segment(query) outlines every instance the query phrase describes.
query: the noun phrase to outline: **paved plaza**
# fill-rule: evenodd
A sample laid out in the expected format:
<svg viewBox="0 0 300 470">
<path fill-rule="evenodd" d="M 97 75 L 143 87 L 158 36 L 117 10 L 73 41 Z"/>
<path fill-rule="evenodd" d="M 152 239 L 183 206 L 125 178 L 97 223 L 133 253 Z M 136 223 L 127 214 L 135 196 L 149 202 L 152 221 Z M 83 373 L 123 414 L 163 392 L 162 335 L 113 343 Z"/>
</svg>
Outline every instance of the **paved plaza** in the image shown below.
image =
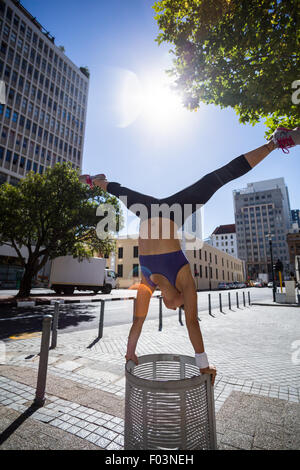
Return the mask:
<svg viewBox="0 0 300 470">
<path fill-rule="evenodd" d="M 97 341 L 97 329 L 67 333 L 58 332 L 58 341 L 56 349 L 50 350 L 47 385 L 47 400 L 45 406 L 33 412 L 27 410 L 34 399 L 41 337 L 37 335 L 20 340 L 2 342 L 0 374 L 0 410 L 4 440 L 0 448 L 89 448 L 89 444 L 99 449 L 123 450 L 125 381 L 124 374 L 124 358 L 130 323 L 125 325 L 104 327 L 103 339 Z M 202 316 L 200 324 L 210 362 L 217 366 L 218 372 L 214 390 L 217 424 L 218 449 L 299 449 L 300 407 L 300 338 L 299 321 L 300 309 L 296 307 L 243 306 L 222 312 L 213 311 L 214 318 L 208 315 Z M 163 319 L 163 330 L 158 332 L 158 320 L 146 320 L 137 350 L 138 355 L 156 353 L 193 354 L 186 328 L 178 323 L 178 314 Z M 45 441 L 30 439 L 25 426 L 31 427 L 33 420 L 44 428 Z M 14 432 L 12 424 L 25 414 L 30 414 Z M 64 445 L 62 439 L 55 438 L 54 429 L 58 429 L 67 438 Z"/>
</svg>

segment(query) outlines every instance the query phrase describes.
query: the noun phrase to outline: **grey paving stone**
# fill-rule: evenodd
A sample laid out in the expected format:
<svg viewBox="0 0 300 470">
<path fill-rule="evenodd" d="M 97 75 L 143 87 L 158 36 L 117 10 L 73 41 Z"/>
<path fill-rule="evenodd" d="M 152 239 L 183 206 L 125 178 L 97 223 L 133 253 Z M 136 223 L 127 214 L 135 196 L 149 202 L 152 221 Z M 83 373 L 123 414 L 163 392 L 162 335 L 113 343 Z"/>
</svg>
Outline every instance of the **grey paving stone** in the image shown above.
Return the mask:
<svg viewBox="0 0 300 470">
<path fill-rule="evenodd" d="M 98 440 L 94 443 L 98 446 L 102 448 L 107 449 L 108 445 L 112 444 L 111 443 L 111 441 L 108 441 L 110 440 L 103 438 L 105 437 L 100 437 L 100 439 L 98 435 Z M 117 446 L 117 444 L 114 445 Z M 113 448 L 112 450 L 114 450 Z M 117 450 L 116 448 L 115 450 Z"/>
<path fill-rule="evenodd" d="M 94 432 L 98 427 L 97 425 L 90 423 L 86 425 L 85 428 L 87 430 L 91 432 Z"/>
<path fill-rule="evenodd" d="M 72 427 L 68 428 L 68 432 L 73 433 L 71 434 L 75 434 L 81 430 L 81 428 L 75 425 L 71 425 L 71 426 Z"/>
<path fill-rule="evenodd" d="M 85 429 L 82 429 L 76 433 L 76 436 L 83 438 L 86 438 L 90 433 L 90 431 Z"/>
<path fill-rule="evenodd" d="M 93 433 L 89 434 L 86 438 L 86 440 L 91 441 L 89 442 L 95 443 L 97 442 L 99 438 L 99 434 Z"/>
<path fill-rule="evenodd" d="M 122 450 L 123 446 L 119 444 L 114 441 L 112 442 L 106 447 L 104 447 L 108 450 Z M 96 443 L 100 445 L 100 441 L 99 441 Z M 102 445 L 101 446 L 102 448 Z"/>
<path fill-rule="evenodd" d="M 102 436 L 105 437 L 106 439 L 113 440 L 119 435 L 113 431 L 108 431 Z"/>
</svg>

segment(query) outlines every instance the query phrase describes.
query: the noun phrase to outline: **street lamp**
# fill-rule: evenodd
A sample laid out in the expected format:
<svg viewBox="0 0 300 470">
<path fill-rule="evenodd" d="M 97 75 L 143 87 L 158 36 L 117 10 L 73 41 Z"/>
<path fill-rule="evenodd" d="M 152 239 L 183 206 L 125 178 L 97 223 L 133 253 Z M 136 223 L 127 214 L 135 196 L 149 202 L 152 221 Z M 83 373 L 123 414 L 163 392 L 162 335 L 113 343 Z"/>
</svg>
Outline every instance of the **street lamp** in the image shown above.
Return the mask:
<svg viewBox="0 0 300 470">
<path fill-rule="evenodd" d="M 266 237 L 267 238 L 269 242 L 270 252 L 271 263 L 272 281 L 273 299 L 274 303 L 276 300 L 276 292 L 275 279 L 274 268 L 273 255 L 272 238 L 272 234 L 270 233 L 268 233 Z"/>
<path fill-rule="evenodd" d="M 212 264 L 208 263 L 209 277 L 209 289 L 211 292 L 211 265 Z"/>
</svg>

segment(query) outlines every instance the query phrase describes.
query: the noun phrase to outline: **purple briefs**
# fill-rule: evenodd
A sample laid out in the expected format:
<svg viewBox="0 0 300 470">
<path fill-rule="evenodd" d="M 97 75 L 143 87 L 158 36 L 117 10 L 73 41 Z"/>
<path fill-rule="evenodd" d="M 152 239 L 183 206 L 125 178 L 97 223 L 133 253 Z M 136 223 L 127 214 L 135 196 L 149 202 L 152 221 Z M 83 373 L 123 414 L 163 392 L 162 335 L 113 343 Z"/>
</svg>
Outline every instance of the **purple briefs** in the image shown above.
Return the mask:
<svg viewBox="0 0 300 470">
<path fill-rule="evenodd" d="M 153 288 L 157 286 L 150 278 L 151 274 L 160 274 L 166 277 L 173 286 L 175 287 L 176 280 L 178 272 L 185 264 L 190 264 L 183 252 L 181 250 L 162 254 L 148 255 L 140 255 L 139 259 L 141 270 L 147 281 Z"/>
</svg>

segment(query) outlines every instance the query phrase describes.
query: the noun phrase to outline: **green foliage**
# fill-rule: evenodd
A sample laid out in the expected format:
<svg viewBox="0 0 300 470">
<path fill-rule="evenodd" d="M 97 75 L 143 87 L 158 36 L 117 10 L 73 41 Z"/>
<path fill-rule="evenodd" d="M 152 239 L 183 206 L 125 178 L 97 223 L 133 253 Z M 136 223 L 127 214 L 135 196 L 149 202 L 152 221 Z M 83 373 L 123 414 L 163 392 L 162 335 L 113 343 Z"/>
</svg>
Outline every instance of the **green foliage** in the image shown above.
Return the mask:
<svg viewBox="0 0 300 470">
<path fill-rule="evenodd" d="M 300 77 L 299 43 L 300 33 L 300 3 L 296 0 L 282 1 L 274 0 L 181 0 L 160 0 L 153 5 L 157 14 L 155 18 L 161 31 L 157 39 L 158 43 L 167 42 L 173 44 L 174 67 L 169 73 L 175 77 L 175 88 L 182 94 L 184 103 L 189 109 L 197 109 L 201 102 L 218 105 L 222 108 L 233 107 L 238 115 L 241 123 L 255 124 L 262 118 L 266 118 L 267 136 L 279 125 L 287 124 L 290 128 L 299 125 L 300 105 L 292 104 L 292 83 Z"/>
<path fill-rule="evenodd" d="M 70 255 L 81 258 L 89 257 L 96 253 L 110 253 L 115 246 L 112 233 L 107 232 L 107 237 L 103 240 L 98 238 L 95 229 L 97 224 L 101 219 L 96 214 L 97 207 L 101 204 L 111 204 L 115 209 L 119 226 L 122 222 L 119 203 L 116 198 L 98 188 L 92 188 L 79 182 L 77 171 L 71 168 L 70 164 L 58 164 L 54 167 L 47 169 L 43 175 L 30 173 L 15 187 L 6 183 L 0 186 L 0 244 L 12 246 L 16 251 L 24 268 L 35 274 L 49 260 L 59 256 Z M 29 256 L 27 262 L 23 260 L 20 250 L 22 246 L 27 247 Z"/>
</svg>

